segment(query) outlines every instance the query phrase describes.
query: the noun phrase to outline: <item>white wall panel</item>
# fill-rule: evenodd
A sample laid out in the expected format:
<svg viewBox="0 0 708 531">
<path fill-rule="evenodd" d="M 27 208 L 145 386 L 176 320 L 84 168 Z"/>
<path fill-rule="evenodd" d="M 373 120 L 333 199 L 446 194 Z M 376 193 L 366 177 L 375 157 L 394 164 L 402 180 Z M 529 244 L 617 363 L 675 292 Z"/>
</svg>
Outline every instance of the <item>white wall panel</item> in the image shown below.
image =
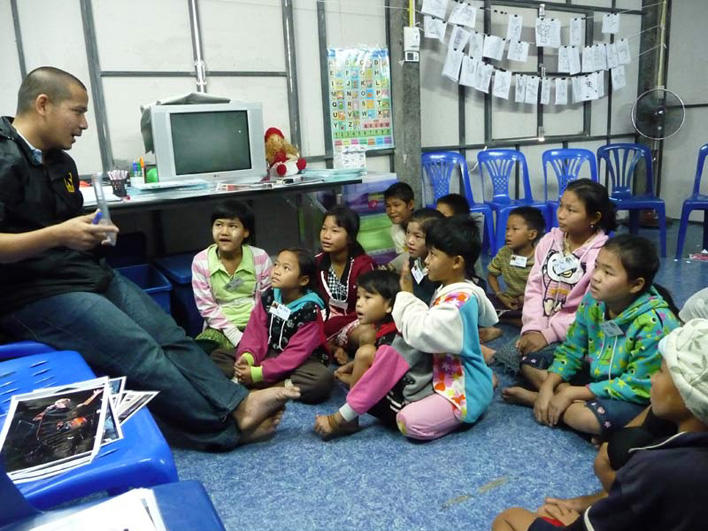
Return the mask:
<svg viewBox="0 0 708 531">
<path fill-rule="evenodd" d="M 458 85 L 452 81 L 441 76 L 447 46 L 435 40 L 422 38 L 421 46 L 420 77 L 421 123 L 421 141 L 423 147 L 454 145 L 459 143 L 458 112 Z"/>
<path fill-rule="evenodd" d="M 673 2 L 670 21 L 671 27 L 667 87 L 676 92 L 687 103 L 708 103 L 705 89 L 708 84 L 708 57 L 705 52 L 705 34 L 708 24 L 708 3 L 704 0 L 682 0 Z"/>
<path fill-rule="evenodd" d="M 122 0 L 118 2 L 114 0 L 92 0 L 100 62 L 102 70 L 169 70 L 194 71 L 188 5 L 187 1 L 163 0 Z M 58 6 L 58 2 L 49 2 L 54 4 Z"/>
<path fill-rule="evenodd" d="M 0 71 L 2 74 L 0 77 L 0 116 L 15 116 L 17 93 L 21 80 L 21 76 L 13 23 L 10 0 L 0 0 Z"/>
<path fill-rule="evenodd" d="M 328 47 L 340 48 L 363 47 L 386 47 L 386 24 L 384 4 L 381 0 L 357 0 L 356 2 L 340 0 L 328 0 L 325 2 L 326 8 L 327 40 Z"/>
</svg>

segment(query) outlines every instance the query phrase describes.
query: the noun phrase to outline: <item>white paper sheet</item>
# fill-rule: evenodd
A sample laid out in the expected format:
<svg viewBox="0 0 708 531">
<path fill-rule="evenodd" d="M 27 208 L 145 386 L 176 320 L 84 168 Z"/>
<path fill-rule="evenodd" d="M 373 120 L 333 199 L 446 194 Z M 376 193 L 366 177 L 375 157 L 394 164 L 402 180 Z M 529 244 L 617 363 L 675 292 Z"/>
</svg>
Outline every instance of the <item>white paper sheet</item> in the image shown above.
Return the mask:
<svg viewBox="0 0 708 531">
<path fill-rule="evenodd" d="M 443 76 L 448 78 L 457 83 L 459 79 L 461 63 L 464 53 L 451 47 L 448 50 L 442 72 Z"/>
<path fill-rule="evenodd" d="M 572 91 L 572 95 L 573 103 L 577 103 L 581 101 L 581 93 L 582 89 L 581 82 L 582 76 L 577 76 L 572 78 L 571 79 Z"/>
<path fill-rule="evenodd" d="M 560 33 L 561 26 L 559 20 L 554 18 L 546 18 L 536 17 L 535 31 L 536 47 L 544 47 L 557 48 L 561 46 Z"/>
<path fill-rule="evenodd" d="M 567 91 L 568 89 L 567 78 L 556 78 L 555 89 L 555 105 L 567 105 L 568 101 L 568 96 Z"/>
<path fill-rule="evenodd" d="M 515 85 L 515 103 L 523 103 L 525 100 L 525 94 L 526 76 L 519 74 L 514 75 Z"/>
<path fill-rule="evenodd" d="M 583 31 L 585 23 L 584 19 L 581 17 L 575 17 L 570 20 L 569 29 L 569 45 L 576 46 L 583 46 Z"/>
<path fill-rule="evenodd" d="M 508 60 L 520 62 L 526 62 L 528 58 L 529 48 L 529 43 L 522 41 L 510 41 L 508 50 L 507 55 Z"/>
<path fill-rule="evenodd" d="M 468 53 L 470 57 L 481 59 L 483 54 L 484 42 L 484 34 L 479 32 L 474 31 L 470 36 Z"/>
<path fill-rule="evenodd" d="M 436 17 L 440 19 L 445 19 L 447 10 L 448 0 L 423 0 L 421 11 L 424 14 L 431 15 Z"/>
<path fill-rule="evenodd" d="M 598 94 L 598 98 L 603 98 L 605 95 L 605 70 L 601 70 L 596 72 L 597 82 Z"/>
<path fill-rule="evenodd" d="M 627 39 L 623 38 L 616 42 L 616 47 L 618 59 L 618 63 L 622 65 L 631 64 L 631 56 L 630 52 L 629 43 Z"/>
<path fill-rule="evenodd" d="M 508 100 L 510 90 L 512 73 L 509 71 L 495 70 L 494 73 L 493 94 L 494 96 Z"/>
<path fill-rule="evenodd" d="M 527 76 L 526 82 L 525 93 L 525 103 L 530 104 L 536 105 L 538 102 L 538 93 L 540 77 L 536 76 Z"/>
<path fill-rule="evenodd" d="M 619 61 L 617 47 L 616 43 L 608 43 L 606 45 L 607 63 L 608 69 L 612 69 L 620 65 Z"/>
<path fill-rule="evenodd" d="M 587 101 L 596 100 L 599 98 L 599 93 L 597 85 L 597 76 L 595 72 L 588 74 L 582 78 L 582 97 L 583 101 Z"/>
<path fill-rule="evenodd" d="M 470 32 L 461 27 L 453 25 L 453 29 L 449 43 L 449 46 L 457 50 L 463 51 L 468 41 L 470 36 Z"/>
<path fill-rule="evenodd" d="M 424 36 L 427 38 L 437 38 L 440 42 L 444 42 L 447 24 L 442 20 L 429 16 L 424 16 Z"/>
<path fill-rule="evenodd" d="M 620 15 L 612 13 L 605 13 L 602 18 L 602 27 L 601 32 L 607 34 L 615 34 L 619 32 L 620 28 Z"/>
<path fill-rule="evenodd" d="M 520 41 L 523 24 L 523 19 L 520 15 L 516 14 L 509 14 L 508 19 L 506 39 L 508 41 Z"/>
<path fill-rule="evenodd" d="M 477 67 L 480 62 L 478 59 L 472 58 L 467 56 L 463 56 L 460 75 L 459 82 L 462 85 L 470 87 L 474 87 L 475 76 L 475 72 Z"/>
<path fill-rule="evenodd" d="M 540 103 L 547 106 L 550 102 L 551 90 L 551 80 L 544 77 L 541 81 L 541 86 Z"/>
<path fill-rule="evenodd" d="M 449 23 L 457 24 L 471 28 L 474 28 L 476 21 L 477 8 L 465 3 L 456 3 L 448 20 Z"/>
<path fill-rule="evenodd" d="M 574 75 L 581 71 L 580 52 L 580 48 L 576 46 L 571 46 L 568 48 L 569 68 L 569 74 Z"/>
<path fill-rule="evenodd" d="M 492 35 L 485 35 L 484 37 L 483 52 L 482 56 L 496 60 L 501 60 L 502 58 L 505 44 L 505 40 L 498 36 Z"/>
<path fill-rule="evenodd" d="M 480 91 L 485 93 L 489 93 L 489 88 L 492 75 L 494 68 L 491 64 L 480 63 L 477 67 L 475 73 L 475 84 L 474 88 Z"/>
<path fill-rule="evenodd" d="M 625 69 L 623 65 L 620 65 L 611 69 L 612 89 L 612 93 L 626 86 Z"/>
<path fill-rule="evenodd" d="M 570 72 L 569 51 L 569 46 L 561 46 L 558 50 L 558 64 L 557 71 L 559 72 L 566 73 Z"/>
<path fill-rule="evenodd" d="M 594 50 L 592 46 L 586 46 L 583 48 L 582 61 L 582 72 L 587 73 L 595 71 L 595 57 Z"/>
<path fill-rule="evenodd" d="M 603 43 L 596 43 L 593 45 L 594 55 L 594 65 L 596 71 L 601 70 L 607 70 L 607 61 L 606 48 Z"/>
</svg>

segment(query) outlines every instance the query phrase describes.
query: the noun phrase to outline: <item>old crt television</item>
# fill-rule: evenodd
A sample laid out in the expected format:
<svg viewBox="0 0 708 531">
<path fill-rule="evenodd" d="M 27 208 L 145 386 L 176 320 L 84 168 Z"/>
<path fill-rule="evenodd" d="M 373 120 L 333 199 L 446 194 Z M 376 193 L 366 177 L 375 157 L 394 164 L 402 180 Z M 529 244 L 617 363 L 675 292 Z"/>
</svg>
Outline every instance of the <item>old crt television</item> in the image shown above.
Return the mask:
<svg viewBox="0 0 708 531">
<path fill-rule="evenodd" d="M 156 105 L 151 108 L 151 118 L 154 149 L 160 181 L 199 179 L 220 182 L 249 183 L 258 182 L 267 174 L 266 170 L 262 108 L 258 103 L 231 102 L 214 104 Z"/>
</svg>

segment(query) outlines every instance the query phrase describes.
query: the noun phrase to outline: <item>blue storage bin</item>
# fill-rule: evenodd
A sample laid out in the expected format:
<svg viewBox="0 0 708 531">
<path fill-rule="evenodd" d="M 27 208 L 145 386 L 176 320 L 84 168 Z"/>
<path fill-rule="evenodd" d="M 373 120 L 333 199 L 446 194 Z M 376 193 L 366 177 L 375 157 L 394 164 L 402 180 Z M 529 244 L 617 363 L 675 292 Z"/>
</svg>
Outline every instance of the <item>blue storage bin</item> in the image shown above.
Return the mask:
<svg viewBox="0 0 708 531">
<path fill-rule="evenodd" d="M 196 306 L 191 282 L 192 278 L 191 269 L 192 261 L 197 252 L 190 252 L 164 257 L 154 260 L 154 265 L 173 283 L 173 290 L 171 295 L 172 309 L 172 314 L 176 322 L 183 327 L 189 336 L 195 337 L 203 330 L 203 319 Z"/>
<path fill-rule="evenodd" d="M 172 290 L 172 286 L 169 280 L 157 269 L 147 264 L 138 265 L 116 268 L 117 271 L 140 287 L 144 291 L 150 295 L 157 304 L 163 308 L 166 312 L 170 313 L 170 293 Z"/>
</svg>

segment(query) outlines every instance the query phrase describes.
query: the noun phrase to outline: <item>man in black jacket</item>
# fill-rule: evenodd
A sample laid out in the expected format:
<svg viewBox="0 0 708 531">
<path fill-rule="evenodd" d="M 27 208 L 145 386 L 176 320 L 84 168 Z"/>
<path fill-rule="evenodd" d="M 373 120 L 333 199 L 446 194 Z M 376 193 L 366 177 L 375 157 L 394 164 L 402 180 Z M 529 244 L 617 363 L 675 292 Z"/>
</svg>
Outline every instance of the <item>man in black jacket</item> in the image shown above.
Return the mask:
<svg viewBox="0 0 708 531">
<path fill-rule="evenodd" d="M 161 391 L 150 405 L 168 436 L 177 441 L 196 448 L 222 450 L 272 434 L 280 419 L 285 401 L 300 396 L 297 389 L 274 388 L 250 393 L 242 386 L 225 378 L 198 346 L 143 291 L 110 268 L 94 250 L 109 234 L 119 232 L 116 226 L 92 224 L 94 214 L 80 215 L 83 203 L 76 164 L 66 152 L 87 127 L 88 94 L 84 85 L 73 75 L 52 67 L 41 67 L 27 74 L 19 90 L 16 118 L 0 118 L 0 328 L 14 338 L 36 340 L 60 349 L 77 350 L 96 371 L 113 376 L 127 375 L 128 384 L 135 389 L 152 389 Z"/>
</svg>

